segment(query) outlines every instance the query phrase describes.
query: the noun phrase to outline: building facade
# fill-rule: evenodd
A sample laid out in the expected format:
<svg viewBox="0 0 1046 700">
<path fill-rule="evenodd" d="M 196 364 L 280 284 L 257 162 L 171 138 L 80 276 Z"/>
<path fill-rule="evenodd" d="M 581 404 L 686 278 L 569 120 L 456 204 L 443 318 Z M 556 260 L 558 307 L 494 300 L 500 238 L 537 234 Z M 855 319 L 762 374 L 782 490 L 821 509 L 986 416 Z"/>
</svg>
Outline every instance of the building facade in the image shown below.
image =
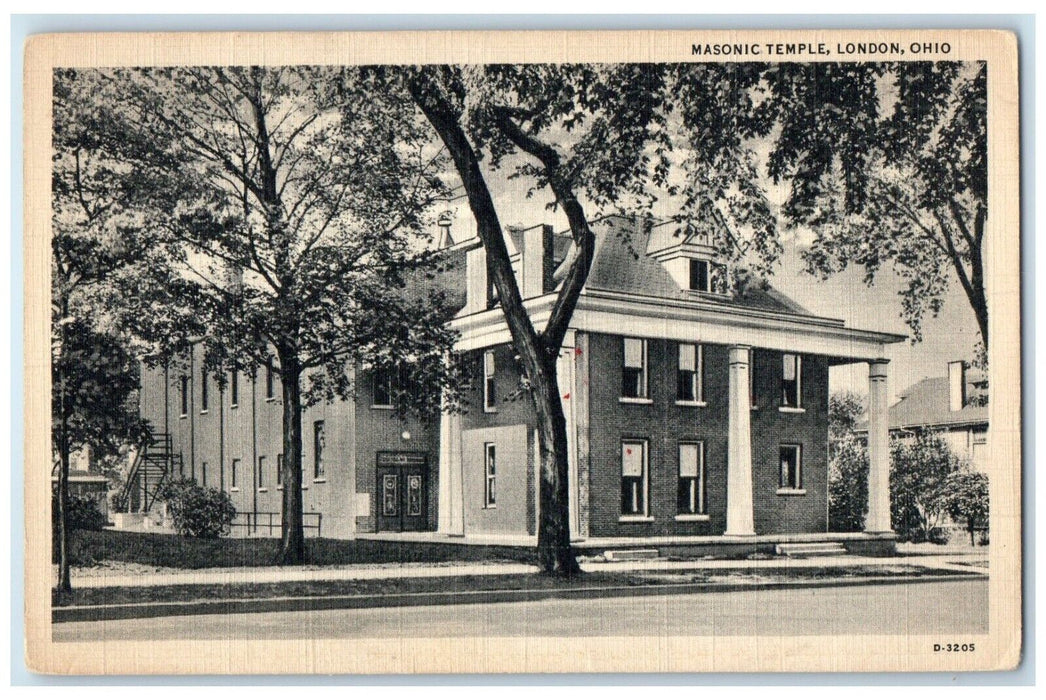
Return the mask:
<svg viewBox="0 0 1046 700">
<path fill-rule="evenodd" d="M 886 347 L 904 336 L 846 328 L 841 321 L 814 316 L 775 290 L 754 285 L 739 292 L 707 240 L 676 237 L 668 224 L 644 233 L 629 220 L 611 217 L 593 224 L 598 239 L 590 274 L 560 353 L 557 370 L 568 434 L 572 538 L 735 537 L 827 532 L 828 368 L 841 363 L 868 362 L 872 386 L 870 448 L 872 455 L 869 532 L 889 532 L 888 443 L 886 428 Z M 465 291 L 453 325 L 473 376 L 462 410 L 445 413 L 437 424 L 396 418 L 382 400 L 373 375 L 361 373 L 355 400 L 307 408 L 303 418 L 306 523 L 322 520 L 322 536 L 347 537 L 370 532 L 429 530 L 448 536 L 483 539 L 534 537 L 538 520 L 538 429 L 497 297 L 488 279 L 485 251 L 474 238 L 456 243 L 446 234 L 447 253 L 463 264 L 448 266 L 449 285 Z M 219 385 L 204 375 L 195 356 L 182 367 L 143 372 L 142 411 L 156 429 L 170 434 L 188 475 L 229 492 L 239 512 L 280 519 L 281 406 L 278 382 L 264 372 Z M 506 240 L 527 311 L 539 330 L 547 320 L 573 251 L 569 236 L 538 226 L 510 230 Z"/>
</svg>

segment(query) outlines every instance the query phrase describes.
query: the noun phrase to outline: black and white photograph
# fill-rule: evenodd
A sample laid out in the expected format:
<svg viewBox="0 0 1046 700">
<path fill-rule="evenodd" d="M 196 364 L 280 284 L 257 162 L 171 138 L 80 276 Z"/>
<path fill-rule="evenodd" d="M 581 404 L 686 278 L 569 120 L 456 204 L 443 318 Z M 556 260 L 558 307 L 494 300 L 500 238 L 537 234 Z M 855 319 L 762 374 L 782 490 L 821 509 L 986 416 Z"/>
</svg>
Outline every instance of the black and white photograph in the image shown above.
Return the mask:
<svg viewBox="0 0 1046 700">
<path fill-rule="evenodd" d="M 190 48 L 175 35 L 42 37 L 27 53 L 27 188 L 26 281 L 39 270 L 38 309 L 27 317 L 26 451 L 28 646 L 31 666 L 50 672 L 133 673 L 659 670 L 987 670 L 1013 667 L 1020 655 L 1020 325 L 1015 42 L 1003 32 L 837 32 L 611 32 L 605 36 L 466 33 L 444 36 L 293 35 L 253 45 L 251 35 L 215 35 Z M 309 642 L 328 652 L 266 658 L 263 648 L 298 648 Z M 755 639 L 779 639 L 779 655 L 746 651 Z M 854 654 L 873 638 L 881 654 Z M 404 645 L 432 650 L 415 659 Z"/>
</svg>

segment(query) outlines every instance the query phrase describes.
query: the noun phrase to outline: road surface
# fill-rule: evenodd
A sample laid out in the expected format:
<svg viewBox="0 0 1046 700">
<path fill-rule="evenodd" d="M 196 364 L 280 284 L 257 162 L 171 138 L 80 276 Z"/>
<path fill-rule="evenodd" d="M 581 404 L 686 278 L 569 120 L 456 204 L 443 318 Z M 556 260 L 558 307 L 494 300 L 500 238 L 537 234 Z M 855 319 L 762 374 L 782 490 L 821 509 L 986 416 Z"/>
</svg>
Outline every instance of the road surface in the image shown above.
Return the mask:
<svg viewBox="0 0 1046 700">
<path fill-rule="evenodd" d="M 988 581 L 974 580 L 868 586 L 766 590 L 699 594 L 393 608 L 162 617 L 101 622 L 73 622 L 53 625 L 53 641 L 142 640 L 189 640 L 493 636 L 646 636 L 667 634 L 672 636 L 793 635 L 987 633 Z"/>
</svg>

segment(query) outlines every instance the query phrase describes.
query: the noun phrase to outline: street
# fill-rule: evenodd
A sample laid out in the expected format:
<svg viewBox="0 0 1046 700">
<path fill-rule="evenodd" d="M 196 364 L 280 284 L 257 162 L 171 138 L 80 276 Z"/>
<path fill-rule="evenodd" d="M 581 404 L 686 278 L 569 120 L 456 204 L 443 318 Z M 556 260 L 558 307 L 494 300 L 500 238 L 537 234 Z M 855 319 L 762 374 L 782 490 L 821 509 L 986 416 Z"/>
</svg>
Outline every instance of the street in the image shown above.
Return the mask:
<svg viewBox="0 0 1046 700">
<path fill-rule="evenodd" d="M 978 634 L 988 632 L 988 581 L 974 580 L 870 586 L 765 590 L 701 594 L 436 606 L 223 615 L 180 616 L 96 622 L 53 624 L 54 642 L 112 640 L 177 640 L 406 637 L 534 636 L 673 636 L 902 634 L 955 633 Z"/>
</svg>

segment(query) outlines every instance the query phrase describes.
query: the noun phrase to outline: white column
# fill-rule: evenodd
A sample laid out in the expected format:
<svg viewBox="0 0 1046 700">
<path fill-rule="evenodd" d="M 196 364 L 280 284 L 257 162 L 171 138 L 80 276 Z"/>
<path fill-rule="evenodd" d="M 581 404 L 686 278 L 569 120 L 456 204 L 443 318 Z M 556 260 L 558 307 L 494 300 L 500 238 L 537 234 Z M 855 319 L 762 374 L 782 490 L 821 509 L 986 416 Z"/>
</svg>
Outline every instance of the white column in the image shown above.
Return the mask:
<svg viewBox="0 0 1046 700">
<path fill-rule="evenodd" d="M 888 533 L 892 531 L 890 513 L 890 486 L 889 482 L 890 462 L 888 420 L 887 360 L 880 359 L 869 363 L 869 417 L 868 448 L 869 458 L 868 509 L 865 531 L 869 533 Z"/>
<path fill-rule="evenodd" d="M 751 447 L 749 370 L 750 348 L 746 346 L 737 346 L 729 348 L 729 429 L 728 438 L 726 535 L 746 536 L 755 535 L 753 501 L 752 454 Z"/>
<path fill-rule="evenodd" d="M 458 413 L 443 412 L 441 416 L 440 429 L 438 516 L 438 531 L 443 534 L 464 535 L 462 487 L 461 432 L 461 419 Z"/>
</svg>

